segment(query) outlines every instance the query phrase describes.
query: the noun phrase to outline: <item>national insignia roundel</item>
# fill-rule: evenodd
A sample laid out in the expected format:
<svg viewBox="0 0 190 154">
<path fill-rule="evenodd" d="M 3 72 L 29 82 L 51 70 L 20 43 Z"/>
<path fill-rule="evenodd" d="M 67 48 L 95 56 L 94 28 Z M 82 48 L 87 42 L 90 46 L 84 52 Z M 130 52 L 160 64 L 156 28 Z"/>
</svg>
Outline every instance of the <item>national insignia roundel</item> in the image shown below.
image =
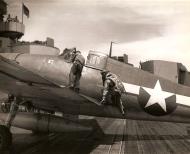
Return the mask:
<svg viewBox="0 0 190 154">
<path fill-rule="evenodd" d="M 157 81 L 155 86 L 152 90 L 151 88 L 140 87 L 138 101 L 139 99 L 139 104 L 144 111 L 152 115 L 157 116 L 161 116 L 165 115 L 170 114 L 177 108 L 176 97 L 176 95 L 172 93 L 167 92 L 162 90 L 161 86 L 159 81 Z"/>
</svg>

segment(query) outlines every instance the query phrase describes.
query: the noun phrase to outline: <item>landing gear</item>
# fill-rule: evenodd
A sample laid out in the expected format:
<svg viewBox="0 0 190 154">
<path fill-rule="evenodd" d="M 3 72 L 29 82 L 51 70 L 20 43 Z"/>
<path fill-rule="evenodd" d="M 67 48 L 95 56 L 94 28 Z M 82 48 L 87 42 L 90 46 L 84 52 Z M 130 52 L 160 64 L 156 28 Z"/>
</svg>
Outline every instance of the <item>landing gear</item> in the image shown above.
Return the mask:
<svg viewBox="0 0 190 154">
<path fill-rule="evenodd" d="M 8 150 L 12 143 L 12 135 L 8 127 L 4 126 L 5 125 L 0 125 L 0 152 L 3 151 Z"/>
<path fill-rule="evenodd" d="M 14 96 L 10 94 L 9 94 L 7 99 L 2 102 L 1 104 L 1 108 L 2 112 L 6 113 L 10 112 L 10 108 L 12 101 L 13 103 L 14 97 Z"/>
<path fill-rule="evenodd" d="M 1 103 L 1 109 L 3 113 L 8 113 L 10 109 L 10 104 L 7 103 L 7 101 L 5 101 Z"/>
<path fill-rule="evenodd" d="M 11 126 L 12 122 L 14 119 L 17 113 L 19 107 L 19 103 L 23 101 L 22 100 L 20 97 L 15 97 L 11 104 L 10 111 L 7 117 L 7 119 L 5 123 L 5 124 L 9 129 Z"/>
<path fill-rule="evenodd" d="M 2 151 L 6 150 L 11 146 L 12 142 L 12 135 L 10 131 L 10 129 L 12 122 L 14 119 L 17 113 L 19 104 L 22 100 L 22 99 L 18 97 L 14 97 L 13 101 L 12 102 L 10 107 L 10 111 L 8 115 L 6 120 L 5 125 L 0 125 L 0 151 Z"/>
</svg>

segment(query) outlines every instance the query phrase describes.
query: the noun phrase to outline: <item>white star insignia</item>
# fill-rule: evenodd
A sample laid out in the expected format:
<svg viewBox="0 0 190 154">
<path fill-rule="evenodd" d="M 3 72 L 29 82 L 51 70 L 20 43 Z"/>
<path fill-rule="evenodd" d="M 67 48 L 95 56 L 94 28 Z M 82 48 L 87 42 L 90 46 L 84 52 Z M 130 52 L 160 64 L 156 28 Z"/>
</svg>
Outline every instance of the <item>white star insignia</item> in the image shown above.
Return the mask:
<svg viewBox="0 0 190 154">
<path fill-rule="evenodd" d="M 155 89 L 147 88 L 143 87 L 143 89 L 147 91 L 150 95 L 150 97 L 147 104 L 146 104 L 145 108 L 146 108 L 152 105 L 157 103 L 158 104 L 159 104 L 162 109 L 166 112 L 167 112 L 166 107 L 165 97 L 166 98 L 167 98 L 173 95 L 175 94 L 173 94 L 162 90 L 159 80 L 157 80 L 156 84 L 154 88 Z"/>
</svg>

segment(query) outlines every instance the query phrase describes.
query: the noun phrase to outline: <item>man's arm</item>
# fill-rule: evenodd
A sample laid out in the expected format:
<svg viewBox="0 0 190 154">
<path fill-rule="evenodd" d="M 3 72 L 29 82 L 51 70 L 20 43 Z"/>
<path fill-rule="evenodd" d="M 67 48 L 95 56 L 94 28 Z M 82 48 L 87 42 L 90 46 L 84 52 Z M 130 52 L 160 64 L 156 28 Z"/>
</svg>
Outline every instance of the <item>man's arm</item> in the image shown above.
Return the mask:
<svg viewBox="0 0 190 154">
<path fill-rule="evenodd" d="M 103 93 L 101 104 L 102 104 L 106 103 L 106 99 L 108 94 L 109 89 L 109 85 L 111 81 L 109 80 L 105 80 L 104 84 Z"/>
</svg>

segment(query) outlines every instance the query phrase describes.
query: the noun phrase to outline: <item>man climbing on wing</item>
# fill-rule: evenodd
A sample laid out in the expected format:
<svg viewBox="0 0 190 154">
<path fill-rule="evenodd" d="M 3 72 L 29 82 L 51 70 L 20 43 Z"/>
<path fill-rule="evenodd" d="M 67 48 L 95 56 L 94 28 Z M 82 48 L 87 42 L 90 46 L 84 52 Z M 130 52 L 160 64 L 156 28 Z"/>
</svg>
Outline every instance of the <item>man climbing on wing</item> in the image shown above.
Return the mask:
<svg viewBox="0 0 190 154">
<path fill-rule="evenodd" d="M 101 71 L 102 79 L 104 88 L 103 90 L 103 94 L 101 104 L 103 105 L 107 104 L 110 105 L 114 105 L 118 106 L 120 110 L 123 115 L 125 114 L 123 103 L 122 104 L 121 97 L 122 93 L 126 92 L 125 91 L 124 87 L 122 83 L 116 75 L 106 70 L 102 70 L 104 71 Z"/>
<path fill-rule="evenodd" d="M 73 52 L 73 53 L 71 57 L 71 61 L 73 64 L 70 71 L 69 78 L 69 85 L 71 86 L 68 86 L 72 89 L 74 89 L 74 91 L 79 92 L 80 89 L 79 88 L 80 81 L 81 75 L 83 68 L 83 67 L 85 63 L 85 59 L 82 55 L 80 51 L 76 51 L 76 48 Z"/>
</svg>

